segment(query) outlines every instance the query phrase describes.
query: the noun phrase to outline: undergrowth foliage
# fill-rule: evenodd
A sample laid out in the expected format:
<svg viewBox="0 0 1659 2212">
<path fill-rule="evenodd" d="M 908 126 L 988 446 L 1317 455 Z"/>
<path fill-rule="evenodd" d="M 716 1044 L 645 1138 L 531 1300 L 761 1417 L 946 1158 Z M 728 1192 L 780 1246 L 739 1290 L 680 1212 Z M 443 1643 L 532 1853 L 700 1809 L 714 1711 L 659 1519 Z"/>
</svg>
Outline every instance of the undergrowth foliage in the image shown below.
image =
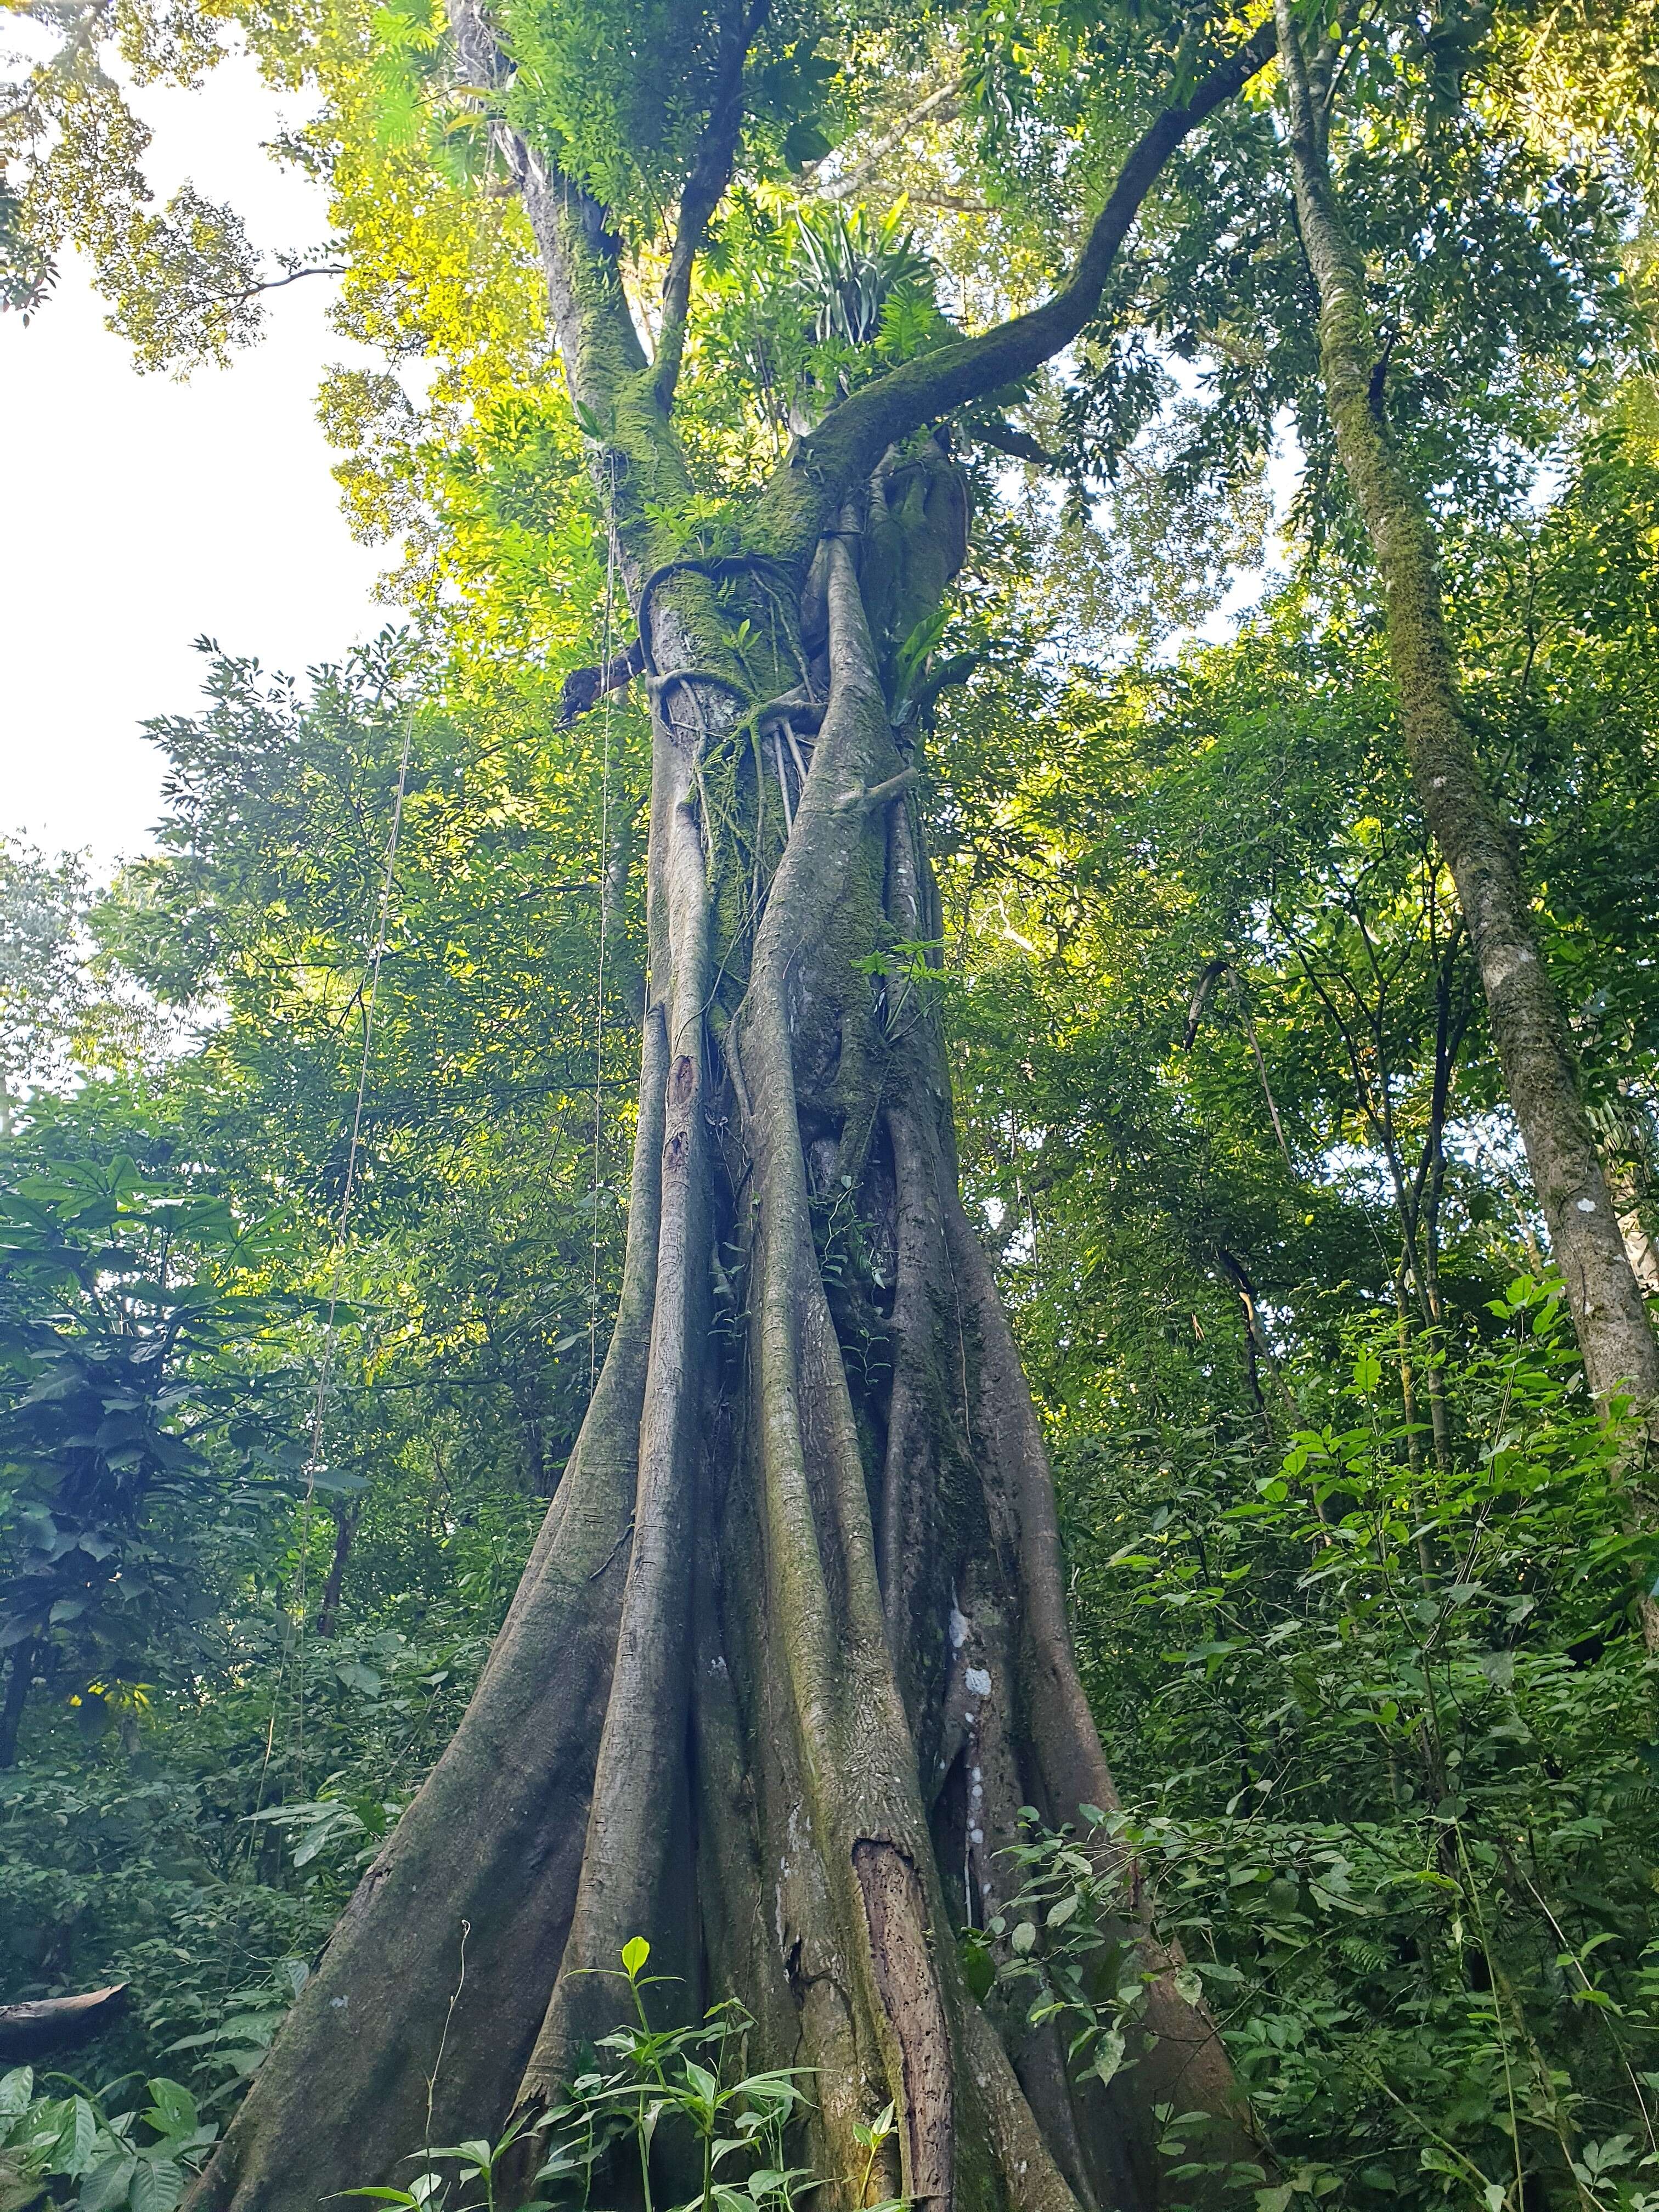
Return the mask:
<svg viewBox="0 0 1659 2212">
<path fill-rule="evenodd" d="M 637 1936 L 624 1945 L 617 1978 L 626 1982 L 635 2021 L 599 2040 L 592 2065 L 576 2074 L 563 2100 L 540 2115 L 520 2114 L 494 2142 L 479 2137 L 410 2154 L 420 2168 L 405 2188 L 362 2186 L 343 2193 L 415 2212 L 493 2212 L 508 2202 L 520 2212 L 550 2212 L 605 2201 L 636 2176 L 644 2212 L 657 2212 L 662 2171 L 696 2187 L 678 2212 L 791 2212 L 818 2184 L 807 2169 L 787 2164 L 787 2139 L 791 2121 L 808 2095 L 805 2069 L 741 2071 L 746 2037 L 755 2023 L 741 2005 L 729 1999 L 710 2008 L 700 2023 L 653 2030 L 645 1993 L 674 1978 L 645 1973 L 652 1946 Z M 875 2156 L 892 2124 L 891 2106 L 868 2133 L 870 2154 L 857 2199 L 863 2203 Z M 533 2147 L 532 2196 L 514 2185 Z M 898 2212 L 896 2204 L 882 2204 L 872 2212 Z"/>
<path fill-rule="evenodd" d="M 131 2107 L 110 2113 L 105 2100 L 128 2085 L 118 2081 L 103 2093 L 89 2094 L 70 2076 L 53 2074 L 37 2083 L 33 2069 L 25 2066 L 0 2075 L 0 2203 L 13 2212 L 52 2193 L 68 2197 L 86 2212 L 171 2212 L 219 2133 L 216 2124 L 203 2120 L 189 2090 L 167 2077 L 151 2077 Z M 64 2084 L 68 2095 L 43 2094 L 47 2081 Z"/>
<path fill-rule="evenodd" d="M 1107 2072 L 1133 2063 L 1136 1978 L 1113 1931 L 1139 1899 L 1208 2000 L 1281 2166 L 1258 2191 L 1258 2212 L 1284 2212 L 1297 2200 L 1529 2207 L 1545 2200 L 1638 2212 L 1659 2194 L 1659 1904 L 1655 1901 L 1656 1663 L 1630 1627 L 1632 1590 L 1653 1578 L 1652 1537 L 1634 1534 L 1638 1440 L 1598 1423 L 1584 1400 L 1553 1291 L 1524 1277 L 1492 1304 L 1499 1341 L 1449 1371 L 1460 1448 L 1448 1468 L 1415 1466 L 1386 1339 L 1358 1340 L 1325 1420 L 1270 1456 L 1257 1440 L 1219 1450 L 1214 1433 L 1151 1430 L 1077 1452 L 1067 1470 L 1083 1651 L 1119 1755 L 1127 1801 L 1082 1838 L 1033 1832 L 1018 1854 L 1023 1887 L 1009 1906 L 1011 1989 L 1066 2023 L 1076 2062 Z"/>
<path fill-rule="evenodd" d="M 1142 1920 L 1184 1954 L 1179 1984 L 1214 2013 L 1261 2128 L 1264 2164 L 1226 2168 L 1206 2154 L 1205 2115 L 1160 2106 L 1161 2144 L 1176 2179 L 1194 2189 L 1218 2178 L 1254 2212 L 1334 2204 L 1477 2204 L 1486 2212 L 1575 2202 L 1583 2212 L 1650 2212 L 1659 2197 L 1659 1918 L 1651 1843 L 1659 1749 L 1653 1737 L 1656 1662 L 1629 1630 L 1632 1582 L 1653 1577 L 1653 1540 L 1632 1527 L 1640 1465 L 1632 1437 L 1587 1407 L 1555 1289 L 1522 1276 L 1491 1305 L 1497 1340 L 1451 1371 L 1461 1449 L 1451 1468 L 1425 1470 L 1387 1368 L 1393 1342 L 1358 1335 L 1325 1419 L 1270 1456 L 1257 1442 L 1226 1450 L 1213 1432 L 1144 1433 L 1080 1449 L 1068 1472 L 1084 1650 L 1126 1744 L 1128 1802 L 1056 1833 L 1030 1808 L 1004 1874 L 1004 1909 L 960 1937 L 969 1987 L 1011 2025 L 1058 2025 L 1073 2079 L 1109 2084 L 1142 2063 L 1147 1987 Z M 822 2180 L 787 2163 L 786 2133 L 812 2085 L 789 2074 L 742 2075 L 743 2010 L 720 2005 L 694 2027 L 653 2031 L 646 2014 L 647 1943 L 638 1938 L 623 1955 L 639 2023 L 608 2038 L 538 2129 L 534 2212 L 614 2194 L 621 2163 L 634 2168 L 647 2212 L 670 2187 L 700 2212 L 785 2212 Z M 494 2212 L 518 2131 L 431 2153 L 406 2190 L 356 2193 L 447 2212 Z M 1107 1551 L 1109 1527 L 1134 1532 Z"/>
</svg>

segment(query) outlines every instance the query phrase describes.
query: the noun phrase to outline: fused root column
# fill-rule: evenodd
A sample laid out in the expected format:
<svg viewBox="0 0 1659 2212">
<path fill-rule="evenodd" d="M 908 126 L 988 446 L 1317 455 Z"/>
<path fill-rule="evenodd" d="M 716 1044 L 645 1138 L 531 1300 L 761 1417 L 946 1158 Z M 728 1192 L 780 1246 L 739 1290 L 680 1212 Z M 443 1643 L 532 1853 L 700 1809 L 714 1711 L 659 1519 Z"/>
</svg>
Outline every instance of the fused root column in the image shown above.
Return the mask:
<svg viewBox="0 0 1659 2212">
<path fill-rule="evenodd" d="M 493 2133 L 514 2113 L 553 2104 L 586 2045 L 620 2020 L 617 1954 L 635 1933 L 682 1984 L 681 2014 L 733 1996 L 753 2014 L 746 2063 L 809 2069 L 814 2100 L 803 2154 L 846 2212 L 870 2161 L 860 2134 L 890 2101 L 895 2138 L 869 2189 L 933 2207 L 1138 2212 L 1161 2194 L 1150 2105 L 1207 2106 L 1222 2147 L 1242 2147 L 1237 2097 L 1212 2026 L 1174 1991 L 1170 1965 L 1151 1953 L 1152 2041 L 1109 2094 L 1075 2094 L 1052 2035 L 1002 2039 L 962 1982 L 956 1930 L 995 1910 L 997 1858 L 1028 1802 L 1061 1823 L 1112 1788 L 1071 1656 L 1049 1474 L 993 1278 L 955 1191 L 945 1063 L 934 1009 L 880 983 L 888 951 L 934 908 L 910 772 L 889 721 L 860 562 L 880 573 L 853 512 L 823 544 L 797 612 L 822 718 L 785 820 L 764 814 L 764 778 L 732 785 L 748 843 L 719 855 L 699 795 L 718 749 L 749 760 L 730 687 L 706 686 L 696 716 L 655 717 L 650 871 L 651 970 L 623 1287 L 614 1338 L 586 1422 L 478 1691 L 458 1734 L 369 1873 L 197 2191 L 200 2206 L 306 2212 L 339 2190 L 392 2182 L 422 2142 Z M 909 549 L 932 578 L 959 558 L 963 517 L 949 459 L 934 447 L 904 509 L 956 550 Z M 696 596 L 663 586 L 653 633 L 697 665 Z M 721 923 L 722 866 L 751 886 L 765 861 L 763 911 Z M 890 1241 L 897 1291 L 844 1255 Z"/>
</svg>

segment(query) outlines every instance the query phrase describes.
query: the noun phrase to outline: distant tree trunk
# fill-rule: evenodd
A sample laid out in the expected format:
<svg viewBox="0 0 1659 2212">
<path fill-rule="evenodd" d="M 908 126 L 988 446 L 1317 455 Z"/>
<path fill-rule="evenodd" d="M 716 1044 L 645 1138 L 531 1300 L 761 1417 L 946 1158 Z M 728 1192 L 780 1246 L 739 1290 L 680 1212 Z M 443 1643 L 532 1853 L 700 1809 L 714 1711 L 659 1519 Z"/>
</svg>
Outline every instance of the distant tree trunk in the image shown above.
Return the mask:
<svg viewBox="0 0 1659 2212">
<path fill-rule="evenodd" d="M 1477 760 L 1443 619 L 1432 526 L 1425 504 L 1402 469 L 1372 396 L 1377 349 L 1366 304 L 1364 272 L 1329 176 L 1323 112 L 1313 88 L 1291 0 L 1276 0 L 1280 49 L 1289 106 L 1292 180 L 1301 233 L 1319 295 L 1321 357 L 1326 397 L 1341 463 L 1369 533 L 1382 588 L 1401 732 L 1419 800 L 1452 875 L 1485 990 L 1491 1028 L 1572 1314 L 1590 1388 L 1603 1402 L 1622 1389 L 1642 1400 L 1659 1400 L 1659 1347 L 1633 1273 L 1578 1085 L 1565 1019 L 1537 949 L 1511 828 L 1503 820 Z"/>
<path fill-rule="evenodd" d="M 1614 1097 L 1592 1115 L 1623 1239 L 1634 1273 L 1645 1297 L 1659 1299 L 1659 1255 L 1644 1214 L 1644 1201 L 1650 1196 L 1650 1140 L 1648 1117 L 1626 1080 L 1620 1079 Z"/>
<path fill-rule="evenodd" d="M 1644 1297 L 1659 1299 L 1659 1251 L 1647 1229 L 1642 1212 L 1642 1197 L 1633 1172 L 1627 1163 L 1620 1162 L 1613 1164 L 1609 1179 L 1621 1233 L 1632 1270 Z"/>
<path fill-rule="evenodd" d="M 1070 2084 L 1054 2027 L 997 2029 L 965 1985 L 956 1939 L 995 1916 L 1022 1805 L 1060 1825 L 1115 1799 L 1069 1644 L 1054 1498 L 1040 1433 L 988 1259 L 958 1197 L 949 1074 L 930 966 L 911 957 L 941 932 L 915 793 L 923 734 L 896 702 L 895 660 L 939 604 L 967 546 L 967 479 L 927 426 L 1070 342 L 1164 155 L 1270 51 L 1260 36 L 1146 137 L 1091 236 L 1082 278 L 1042 310 L 856 391 L 796 447 L 750 513 L 742 550 L 706 556 L 665 542 L 660 517 L 693 493 L 668 412 L 678 354 L 676 246 L 655 362 L 639 343 L 605 212 L 501 124 L 494 141 L 540 240 L 566 376 L 598 438 L 593 473 L 635 617 L 653 721 L 646 973 L 637 1135 L 616 1328 L 582 1430 L 464 1723 L 366 1877 L 196 2192 L 199 2207 L 307 2212 L 343 2188 L 392 2180 L 423 2141 L 477 2135 L 556 2100 L 586 2045 L 617 2025 L 620 1949 L 643 1934 L 690 2009 L 737 1996 L 754 2015 L 749 2063 L 812 2069 L 808 2154 L 827 2206 L 854 2212 L 867 2159 L 855 2131 L 891 2103 L 897 2130 L 868 2187 L 938 2212 L 1136 2212 L 1196 2185 L 1164 2174 L 1157 2111 L 1208 2115 L 1188 2142 L 1219 2163 L 1259 2154 L 1213 2024 L 1176 1986 L 1180 1962 L 1132 1924 L 1148 1996 L 1135 2063 L 1105 2089 Z M 481 18 L 454 9 L 468 81 L 488 85 L 501 65 Z M 680 219 L 716 188 L 699 162 Z"/>
<path fill-rule="evenodd" d="M 26 1639 L 12 1646 L 3 1702 L 0 1704 L 0 1770 L 9 1769 L 15 1765 L 19 1735 L 33 1677 L 36 1646 L 34 1639 Z"/>
<path fill-rule="evenodd" d="M 324 1639 L 332 1638 L 337 1625 L 343 1576 L 361 1512 L 361 1503 L 349 1507 L 336 1506 L 333 1515 L 336 1526 L 336 1538 L 315 1627 L 316 1635 Z"/>
</svg>

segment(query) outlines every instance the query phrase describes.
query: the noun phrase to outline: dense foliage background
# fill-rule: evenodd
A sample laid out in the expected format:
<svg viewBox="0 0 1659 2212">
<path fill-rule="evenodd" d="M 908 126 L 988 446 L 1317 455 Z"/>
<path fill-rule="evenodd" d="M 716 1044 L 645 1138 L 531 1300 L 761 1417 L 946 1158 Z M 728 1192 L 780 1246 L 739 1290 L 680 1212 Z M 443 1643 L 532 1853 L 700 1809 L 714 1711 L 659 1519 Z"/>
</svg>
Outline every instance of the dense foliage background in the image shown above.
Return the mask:
<svg viewBox="0 0 1659 2212">
<path fill-rule="evenodd" d="M 959 426 L 977 497 L 975 548 L 915 704 L 931 732 L 924 799 L 944 896 L 943 966 L 908 948 L 953 1041 L 963 1178 L 998 1264 L 1056 1457 L 1079 1644 L 1141 1869 L 1214 2010 L 1282 2165 L 1258 2212 L 1305 2201 L 1642 2212 L 1659 2203 L 1659 1671 L 1636 1613 L 1658 1570 L 1640 1447 L 1589 1405 L 1493 1062 L 1464 932 L 1401 763 L 1377 605 L 1311 398 L 1308 295 L 1259 102 L 1184 161 L 1113 302 L 1139 335 L 1095 334 L 987 441 Z M 394 547 L 399 627 L 300 684 L 205 647 L 203 711 L 151 726 L 169 771 L 157 850 L 99 890 L 73 858 L 4 848 L 0 885 L 0 2002 L 127 1982 L 127 2008 L 62 2075 L 0 2079 L 0 2212 L 55 2195 L 164 2212 L 249 2078 L 355 1881 L 458 1721 L 578 1427 L 609 1328 L 631 1125 L 646 725 L 626 694 L 567 723 L 562 679 L 614 642 L 619 611 L 522 243 L 507 222 L 458 223 L 466 133 L 434 91 L 441 42 L 426 9 L 402 0 L 307 56 L 332 102 L 311 138 L 356 244 L 346 326 L 441 366 L 419 409 L 395 378 L 340 373 L 323 401 L 356 526 Z M 1596 155 L 1609 100 L 1642 122 L 1639 31 L 1586 10 L 1533 33 L 1482 16 L 1365 51 L 1376 113 L 1338 147 L 1399 340 L 1385 402 L 1433 499 L 1468 703 L 1514 820 L 1638 1273 L 1659 1294 L 1659 404 L 1650 372 L 1644 140 Z M 918 46 L 864 23 L 884 100 L 860 119 L 832 60 L 803 39 L 776 60 L 762 186 L 736 196 L 706 266 L 687 438 L 707 477 L 685 542 L 718 551 L 724 512 L 821 393 L 1037 289 L 1110 123 L 1073 64 L 1079 11 L 976 12 L 961 86 L 900 144 L 888 126 L 930 81 Z M 1030 1871 L 1054 1934 L 1036 1996 L 1109 2014 L 1053 1844 L 1034 1838 Z M 651 177 L 607 179 L 647 261 Z M 823 160 L 846 137 L 872 208 L 852 207 Z M 604 104 L 554 119 L 575 146 L 605 143 Z M 144 325 L 140 349 L 235 343 L 210 320 L 208 338 Z M 544 88 L 581 11 L 550 11 Z"/>
</svg>

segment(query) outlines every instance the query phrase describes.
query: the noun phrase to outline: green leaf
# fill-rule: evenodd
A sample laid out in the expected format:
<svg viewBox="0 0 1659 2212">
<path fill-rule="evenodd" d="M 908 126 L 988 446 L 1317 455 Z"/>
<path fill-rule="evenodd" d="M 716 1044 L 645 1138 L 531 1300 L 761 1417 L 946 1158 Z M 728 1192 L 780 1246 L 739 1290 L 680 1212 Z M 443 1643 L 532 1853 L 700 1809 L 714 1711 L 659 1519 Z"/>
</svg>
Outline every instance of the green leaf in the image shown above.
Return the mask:
<svg viewBox="0 0 1659 2212">
<path fill-rule="evenodd" d="M 0 2135 L 25 2111 L 32 2100 L 33 2092 L 33 2072 L 31 2067 L 26 2065 L 13 2069 L 0 2077 Z"/>
<path fill-rule="evenodd" d="M 782 149 L 784 161 L 792 172 L 798 172 L 808 163 L 823 159 L 833 149 L 832 141 L 825 135 L 819 120 L 805 117 L 792 124 L 785 134 Z"/>
<path fill-rule="evenodd" d="M 156 2077 L 148 2081 L 147 2088 L 152 2101 L 152 2109 L 143 2116 L 158 2132 L 165 2136 L 185 2135 L 194 2131 L 199 2124 L 197 2104 L 190 2091 L 167 2077 Z"/>
<path fill-rule="evenodd" d="M 1110 2028 L 1101 2036 L 1089 2072 L 1103 2084 L 1108 2084 L 1114 2079 L 1122 2065 L 1127 2051 L 1126 2039 L 1121 2031 Z"/>
<path fill-rule="evenodd" d="M 112 2208 L 125 2203 L 138 2161 L 135 2154 L 121 2153 L 97 2161 L 82 2178 L 77 2194 L 78 2212 L 112 2212 Z"/>
<path fill-rule="evenodd" d="M 132 2212 L 173 2212 L 183 2197 L 187 2179 L 181 2166 L 167 2158 L 154 2158 L 141 2154 L 137 2159 L 128 2196 Z"/>
<path fill-rule="evenodd" d="M 636 1935 L 623 1946 L 621 1954 L 622 1965 L 629 1979 L 635 1979 L 649 1959 L 651 1948 L 647 1939 Z"/>
<path fill-rule="evenodd" d="M 718 2101 L 720 2094 L 719 2085 L 715 2076 L 706 2069 L 688 2059 L 684 2067 L 684 2080 L 702 2104 L 711 2109 Z"/>
</svg>

